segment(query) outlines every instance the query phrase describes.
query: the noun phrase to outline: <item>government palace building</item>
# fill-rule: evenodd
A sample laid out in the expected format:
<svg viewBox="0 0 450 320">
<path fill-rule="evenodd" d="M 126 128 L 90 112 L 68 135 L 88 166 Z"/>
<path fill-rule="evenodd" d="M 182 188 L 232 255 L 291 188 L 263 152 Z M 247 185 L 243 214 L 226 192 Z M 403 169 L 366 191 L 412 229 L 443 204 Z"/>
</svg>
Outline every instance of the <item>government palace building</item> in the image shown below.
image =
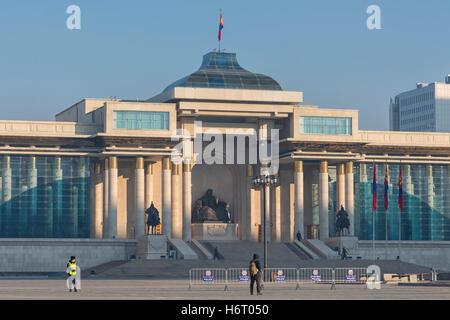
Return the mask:
<svg viewBox="0 0 450 320">
<path fill-rule="evenodd" d="M 403 260 L 424 263 L 419 259 L 440 261 L 450 255 L 450 133 L 379 131 L 359 130 L 358 110 L 321 108 L 304 104 L 302 91 L 285 91 L 272 77 L 248 71 L 239 65 L 235 53 L 213 51 L 204 55 L 200 68 L 195 72 L 169 85 L 159 94 L 146 100 L 97 99 L 85 98 L 58 113 L 54 121 L 0 121 L 0 254 L 8 258 L 0 263 L 0 271 L 45 271 L 44 260 L 58 259 L 50 269 L 55 270 L 73 253 L 89 266 L 123 258 L 140 256 L 139 239 L 147 237 L 148 210 L 152 203 L 158 211 L 161 224 L 155 228 L 155 233 L 165 236 L 171 247 L 187 259 L 191 242 L 214 241 L 238 241 L 261 242 L 265 234 L 270 243 L 315 239 L 327 244 L 343 235 L 336 232 L 336 216 L 341 207 L 347 212 L 350 225 L 344 236 L 354 239 L 362 257 L 370 257 L 373 243 L 380 249 L 376 255 L 384 259 L 385 250 L 394 260 L 401 245 Z M 401 179 L 403 210 L 399 206 L 399 179 Z M 375 205 L 373 184 L 375 166 L 377 183 Z M 267 156 L 261 157 L 264 145 Z M 385 177 L 389 188 L 385 194 Z"/>
</svg>

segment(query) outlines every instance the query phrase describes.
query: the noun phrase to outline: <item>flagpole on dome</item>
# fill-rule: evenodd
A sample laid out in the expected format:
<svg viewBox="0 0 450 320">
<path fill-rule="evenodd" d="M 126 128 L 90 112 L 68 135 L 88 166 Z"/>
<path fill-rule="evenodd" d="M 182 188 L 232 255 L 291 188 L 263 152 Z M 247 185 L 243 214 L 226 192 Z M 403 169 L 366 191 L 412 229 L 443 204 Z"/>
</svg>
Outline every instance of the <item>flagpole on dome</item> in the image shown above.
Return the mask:
<svg viewBox="0 0 450 320">
<path fill-rule="evenodd" d="M 222 30 L 224 26 L 223 24 L 222 9 L 220 9 L 220 13 L 219 28 L 218 38 L 219 46 L 218 52 L 220 53 L 221 51 L 221 44 L 222 34 Z"/>
</svg>

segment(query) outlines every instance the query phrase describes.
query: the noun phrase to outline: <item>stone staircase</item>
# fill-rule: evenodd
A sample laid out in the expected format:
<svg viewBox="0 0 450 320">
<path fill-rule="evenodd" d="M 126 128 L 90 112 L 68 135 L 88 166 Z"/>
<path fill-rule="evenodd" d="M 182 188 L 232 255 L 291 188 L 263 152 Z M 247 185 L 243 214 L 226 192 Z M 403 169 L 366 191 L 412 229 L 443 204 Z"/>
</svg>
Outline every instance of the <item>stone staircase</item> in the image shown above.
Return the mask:
<svg viewBox="0 0 450 320">
<path fill-rule="evenodd" d="M 252 258 L 255 253 L 259 255 L 260 261 L 263 262 L 264 252 L 264 247 L 263 243 L 260 243 L 248 241 L 232 241 L 210 242 L 201 241 L 201 243 L 206 247 L 213 252 L 214 248 L 217 246 L 219 254 L 223 259 L 219 260 L 225 262 L 231 266 L 242 267 L 243 262 L 245 266 Z M 295 267 L 299 265 L 301 261 L 309 259 L 307 255 L 303 254 L 300 248 L 297 250 L 291 246 L 284 243 L 268 243 L 268 264 L 277 267 Z"/>
<path fill-rule="evenodd" d="M 96 275 L 101 274 L 109 270 L 125 264 L 129 262 L 126 260 L 116 260 L 118 261 L 113 261 L 106 263 L 93 267 L 87 269 L 83 269 L 81 272 L 82 278 L 88 277 L 92 275 Z"/>
<path fill-rule="evenodd" d="M 286 246 L 300 258 L 300 259 L 305 260 L 311 259 L 311 257 L 304 251 L 299 247 L 296 245 L 292 243 L 285 243 Z"/>
<path fill-rule="evenodd" d="M 124 279 L 189 279 L 189 270 L 193 268 L 228 268 L 232 267 L 247 268 L 250 259 L 241 261 L 233 260 L 232 264 L 224 260 L 173 260 L 169 259 L 163 260 L 132 260 L 126 263 L 118 265 L 114 267 L 108 268 L 103 272 L 97 272 L 95 278 L 101 278 Z M 279 262 L 269 256 L 269 267 L 317 268 L 339 268 L 352 267 L 350 268 L 363 267 L 365 268 L 371 265 L 376 265 L 380 267 L 382 273 L 424 273 L 431 272 L 429 268 L 394 260 L 327 260 L 323 259 L 315 260 L 301 260 L 297 258 L 298 264 L 286 264 L 286 262 Z"/>
<path fill-rule="evenodd" d="M 212 253 L 217 246 L 220 256 L 224 259 L 216 260 L 207 259 L 203 253 L 190 242 L 190 246 L 201 258 L 197 260 L 176 260 L 172 259 L 152 260 L 132 260 L 128 262 L 115 262 L 95 267 L 96 277 L 122 279 L 132 278 L 155 279 L 189 279 L 189 269 L 196 268 L 246 268 L 254 253 L 258 254 L 262 265 L 264 257 L 264 244 L 247 241 L 200 241 L 204 248 Z M 371 265 L 378 265 L 383 273 L 419 273 L 430 272 L 429 268 L 394 260 L 345 260 L 317 258 L 313 260 L 299 247 L 291 243 L 268 243 L 268 267 L 302 268 L 322 268 L 367 267 Z"/>
</svg>

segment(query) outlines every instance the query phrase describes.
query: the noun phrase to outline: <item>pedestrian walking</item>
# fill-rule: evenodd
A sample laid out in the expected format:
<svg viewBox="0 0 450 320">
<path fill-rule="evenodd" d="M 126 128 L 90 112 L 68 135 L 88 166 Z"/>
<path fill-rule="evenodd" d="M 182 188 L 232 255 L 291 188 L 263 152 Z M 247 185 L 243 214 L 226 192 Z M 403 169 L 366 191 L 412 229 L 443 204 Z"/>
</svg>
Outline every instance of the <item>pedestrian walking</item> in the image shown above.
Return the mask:
<svg viewBox="0 0 450 320">
<path fill-rule="evenodd" d="M 249 266 L 250 282 L 250 294 L 253 295 L 254 287 L 255 281 L 256 283 L 257 295 L 262 295 L 261 290 L 261 268 L 259 260 L 259 255 L 255 254 L 254 253 L 253 258 L 250 262 Z"/>
</svg>

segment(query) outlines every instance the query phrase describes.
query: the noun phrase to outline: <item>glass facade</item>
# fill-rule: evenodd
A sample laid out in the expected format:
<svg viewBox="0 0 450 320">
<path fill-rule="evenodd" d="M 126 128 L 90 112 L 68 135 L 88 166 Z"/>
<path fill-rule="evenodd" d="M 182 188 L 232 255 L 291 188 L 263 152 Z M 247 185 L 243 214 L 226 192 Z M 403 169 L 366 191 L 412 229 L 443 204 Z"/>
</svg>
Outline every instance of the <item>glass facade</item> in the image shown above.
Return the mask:
<svg viewBox="0 0 450 320">
<path fill-rule="evenodd" d="M 237 61 L 235 53 L 215 52 L 211 52 L 203 56 L 203 61 L 200 69 L 196 72 L 173 83 L 164 89 L 165 91 L 175 87 L 189 87 L 212 88 L 244 89 L 257 90 L 282 90 L 280 85 L 273 79 L 265 75 L 250 72 L 242 68 Z"/>
<path fill-rule="evenodd" d="M 384 186 L 385 164 L 377 164 L 377 208 L 375 212 L 375 240 L 399 240 L 399 233 L 401 240 L 426 240 L 439 241 L 450 240 L 450 195 L 448 191 L 450 187 L 450 173 L 448 165 L 440 165 L 402 164 L 402 184 L 404 209 L 400 212 L 398 201 L 398 186 L 399 164 L 389 164 L 388 169 L 389 182 L 388 203 L 388 211 L 384 210 Z M 355 234 L 362 240 L 373 240 L 373 214 L 372 207 L 373 198 L 372 193 L 373 163 L 362 163 L 355 166 Z"/>
<path fill-rule="evenodd" d="M 121 129 L 144 130 L 169 130 L 169 112 L 140 111 L 114 111 L 113 113 L 114 129 Z"/>
<path fill-rule="evenodd" d="M 352 118 L 346 117 L 325 117 L 305 116 L 301 116 L 300 119 L 300 132 L 308 134 L 317 134 L 340 135 L 352 135 Z"/>
<path fill-rule="evenodd" d="M 85 157 L 29 156 L 5 155 L 0 157 L 1 169 L 0 198 L 1 202 L 0 211 L 0 237 L 29 238 L 88 238 L 90 234 L 90 172 L 89 159 Z"/>
</svg>

